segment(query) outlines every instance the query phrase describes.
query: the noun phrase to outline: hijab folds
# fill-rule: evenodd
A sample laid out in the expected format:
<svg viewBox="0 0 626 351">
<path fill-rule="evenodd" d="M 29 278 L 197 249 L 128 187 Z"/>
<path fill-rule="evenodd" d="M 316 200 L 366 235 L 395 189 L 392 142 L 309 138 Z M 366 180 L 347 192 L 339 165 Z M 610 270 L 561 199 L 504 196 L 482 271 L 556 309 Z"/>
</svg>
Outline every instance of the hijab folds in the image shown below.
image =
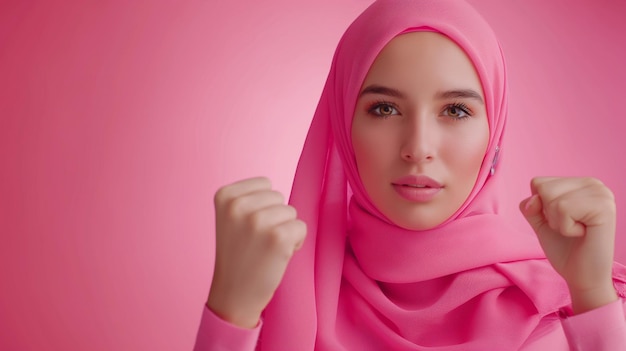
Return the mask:
<svg viewBox="0 0 626 351">
<path fill-rule="evenodd" d="M 500 45 L 488 24 L 471 6 L 459 0 L 378 0 L 369 6 L 348 28 L 339 43 L 297 167 L 289 204 L 298 210 L 298 217 L 307 223 L 308 233 L 303 247 L 293 256 L 282 282 L 264 313 L 259 349 L 310 350 L 422 350 L 432 348 L 440 350 L 490 350 L 519 348 L 544 317 L 555 313 L 570 302 L 564 281 L 550 267 L 531 229 L 522 232 L 508 226 L 499 214 L 500 206 L 498 194 L 499 172 L 490 173 L 498 149 L 502 149 L 507 113 L 507 88 L 505 64 Z M 490 133 L 488 147 L 475 185 L 465 203 L 445 222 L 433 229 L 417 232 L 400 228 L 387 219 L 371 202 L 359 178 L 350 137 L 351 122 L 359 92 L 369 68 L 382 48 L 398 34 L 424 30 L 438 32 L 448 37 L 463 49 L 473 63 L 482 84 Z"/>
</svg>

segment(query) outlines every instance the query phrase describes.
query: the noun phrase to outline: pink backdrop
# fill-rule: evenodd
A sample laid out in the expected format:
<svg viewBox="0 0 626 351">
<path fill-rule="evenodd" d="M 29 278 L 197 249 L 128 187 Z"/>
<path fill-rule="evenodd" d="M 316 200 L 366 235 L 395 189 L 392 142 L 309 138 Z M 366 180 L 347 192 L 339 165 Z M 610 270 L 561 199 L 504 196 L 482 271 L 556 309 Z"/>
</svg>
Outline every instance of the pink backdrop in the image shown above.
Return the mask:
<svg viewBox="0 0 626 351">
<path fill-rule="evenodd" d="M 29 1 L 8 0 L 0 4 L 0 210 L 0 350 L 190 350 L 210 283 L 213 255 L 213 192 L 222 184 L 255 175 L 269 175 L 278 189 L 287 194 L 303 140 L 328 70 L 334 48 L 345 26 L 370 2 L 355 0 L 179 1 L 137 2 Z M 615 191 L 619 207 L 617 258 L 626 263 L 626 225 L 623 220 L 626 203 L 626 184 L 623 180 L 626 120 L 622 117 L 626 92 L 626 20 L 626 3 L 619 1 L 528 1 L 474 0 L 501 38 L 508 59 L 511 87 L 510 120 L 501 173 L 509 180 L 509 212 L 520 225 L 526 225 L 517 213 L 517 203 L 528 194 L 528 181 L 534 175 L 589 175 L 599 177 Z"/>
</svg>

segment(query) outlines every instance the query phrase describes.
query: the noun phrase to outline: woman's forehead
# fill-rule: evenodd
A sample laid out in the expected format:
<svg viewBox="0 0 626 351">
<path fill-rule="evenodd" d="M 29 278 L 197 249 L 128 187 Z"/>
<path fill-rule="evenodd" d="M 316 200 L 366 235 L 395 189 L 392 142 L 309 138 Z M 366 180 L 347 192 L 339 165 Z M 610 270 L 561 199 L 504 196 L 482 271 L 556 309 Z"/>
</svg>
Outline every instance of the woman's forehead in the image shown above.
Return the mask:
<svg viewBox="0 0 626 351">
<path fill-rule="evenodd" d="M 472 62 L 463 49 L 445 35 L 429 31 L 417 31 L 398 35 L 385 45 L 376 57 L 365 77 L 361 86 L 361 91 L 371 84 L 384 85 L 392 85 L 397 89 L 410 91 L 415 88 L 450 89 L 472 89 L 482 95 L 482 89 L 480 79 Z"/>
</svg>

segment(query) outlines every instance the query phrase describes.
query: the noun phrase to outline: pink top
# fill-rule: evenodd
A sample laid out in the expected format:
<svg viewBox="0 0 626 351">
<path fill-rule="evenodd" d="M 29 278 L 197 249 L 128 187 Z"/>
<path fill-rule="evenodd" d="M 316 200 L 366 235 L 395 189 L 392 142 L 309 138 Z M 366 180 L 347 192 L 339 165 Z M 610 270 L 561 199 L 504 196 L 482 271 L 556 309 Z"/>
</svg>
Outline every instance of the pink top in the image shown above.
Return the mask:
<svg viewBox="0 0 626 351">
<path fill-rule="evenodd" d="M 597 309 L 578 315 L 569 317 L 565 316 L 552 315 L 544 317 L 538 326 L 525 342 L 520 350 L 533 351 L 531 350 L 551 351 L 572 350 L 583 351 L 626 350 L 626 301 L 621 299 L 615 302 Z M 261 323 L 254 329 L 242 329 L 220 319 L 209 309 L 205 307 L 201 320 L 194 351 L 255 351 L 260 331 L 262 327 Z M 359 350 L 380 350 L 375 347 L 368 348 L 367 345 L 361 345 Z M 274 345 L 273 350 L 281 350 L 281 345 Z"/>
<path fill-rule="evenodd" d="M 499 165 L 506 159 L 504 133 L 508 111 L 507 78 L 504 58 L 499 42 L 489 25 L 470 5 L 460 0 L 377 0 L 350 25 L 340 40 L 299 160 L 289 201 L 307 225 L 307 236 L 302 247 L 292 258 L 272 300 L 263 313 L 263 326 L 253 330 L 242 330 L 231 326 L 205 311 L 198 337 L 197 350 L 252 350 L 256 347 L 262 351 L 287 350 L 303 351 L 346 350 L 433 350 L 448 351 L 541 349 L 546 350 L 567 350 L 568 341 L 580 349 L 626 350 L 626 328 L 622 301 L 573 317 L 561 319 L 558 313 L 571 303 L 566 284 L 549 264 L 531 228 L 512 228 L 501 214 L 500 178 Z M 350 131 L 356 102 L 368 70 L 383 47 L 397 35 L 413 31 L 434 31 L 446 36 L 463 49 L 473 64 L 482 86 L 489 127 L 488 146 L 474 187 L 466 200 L 455 213 L 437 227 L 417 232 L 398 227 L 378 210 L 365 191 L 356 166 Z M 626 295 L 626 268 L 616 264 L 614 273 L 616 288 L 622 298 Z"/>
</svg>

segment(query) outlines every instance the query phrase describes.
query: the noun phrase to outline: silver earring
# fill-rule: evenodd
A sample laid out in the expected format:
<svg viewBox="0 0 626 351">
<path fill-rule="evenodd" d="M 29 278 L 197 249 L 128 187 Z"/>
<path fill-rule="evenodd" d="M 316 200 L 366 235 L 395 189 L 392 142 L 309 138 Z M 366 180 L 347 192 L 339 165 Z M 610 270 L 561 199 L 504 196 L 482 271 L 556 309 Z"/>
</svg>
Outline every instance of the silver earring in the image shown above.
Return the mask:
<svg viewBox="0 0 626 351">
<path fill-rule="evenodd" d="M 491 176 L 493 176 L 495 173 L 495 167 L 498 160 L 500 150 L 499 146 L 496 146 L 495 150 L 495 154 L 494 157 L 490 171 Z"/>
</svg>

